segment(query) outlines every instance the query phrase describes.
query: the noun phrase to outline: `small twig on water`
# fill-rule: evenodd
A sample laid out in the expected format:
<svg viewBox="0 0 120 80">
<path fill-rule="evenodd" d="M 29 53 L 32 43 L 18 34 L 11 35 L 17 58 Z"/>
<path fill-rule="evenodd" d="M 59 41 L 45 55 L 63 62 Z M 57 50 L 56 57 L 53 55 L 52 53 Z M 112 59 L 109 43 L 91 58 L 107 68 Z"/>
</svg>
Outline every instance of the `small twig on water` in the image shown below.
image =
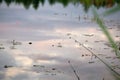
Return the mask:
<svg viewBox="0 0 120 80">
<path fill-rule="evenodd" d="M 105 62 L 92 51 L 85 46 L 80 42 L 78 40 L 78 44 L 84 48 L 88 51 L 94 56 L 107 66 L 113 73 L 115 73 L 118 78 L 120 78 L 120 73 L 116 72 L 110 65 Z M 71 39 L 75 40 L 77 39 L 75 39 L 71 37 Z M 78 78 L 78 80 L 79 80 L 79 79 Z"/>
<path fill-rule="evenodd" d="M 68 62 L 69 64 L 74 73 L 77 78 L 77 80 L 80 80 L 80 78 L 76 72 L 76 71 L 70 62 L 69 60 Z"/>
</svg>

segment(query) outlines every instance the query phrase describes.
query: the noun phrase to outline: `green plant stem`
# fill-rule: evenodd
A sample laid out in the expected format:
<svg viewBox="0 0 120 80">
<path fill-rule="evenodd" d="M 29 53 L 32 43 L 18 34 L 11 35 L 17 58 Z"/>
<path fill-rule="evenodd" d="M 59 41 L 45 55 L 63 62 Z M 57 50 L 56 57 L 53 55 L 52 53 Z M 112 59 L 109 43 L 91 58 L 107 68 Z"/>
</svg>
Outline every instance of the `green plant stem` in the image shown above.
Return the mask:
<svg viewBox="0 0 120 80">
<path fill-rule="evenodd" d="M 116 56 L 120 57 L 120 52 L 118 48 L 118 47 L 113 39 L 110 35 L 109 30 L 108 32 L 107 28 L 102 21 L 103 20 L 99 18 L 99 16 L 94 7 L 91 8 L 94 10 L 92 10 L 97 23 L 102 30 L 103 32 L 106 36 L 110 43 L 116 54 Z"/>
</svg>

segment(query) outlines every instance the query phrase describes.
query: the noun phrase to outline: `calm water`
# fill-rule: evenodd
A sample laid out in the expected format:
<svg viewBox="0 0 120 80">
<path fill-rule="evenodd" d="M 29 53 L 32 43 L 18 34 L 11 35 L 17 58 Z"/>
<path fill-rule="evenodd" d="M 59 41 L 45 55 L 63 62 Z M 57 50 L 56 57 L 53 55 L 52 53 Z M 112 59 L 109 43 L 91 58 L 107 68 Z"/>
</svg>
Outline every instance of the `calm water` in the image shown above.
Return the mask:
<svg viewBox="0 0 120 80">
<path fill-rule="evenodd" d="M 46 0 L 43 7 L 43 5 L 39 5 L 39 7 L 36 11 L 31 5 L 27 10 L 22 6 L 24 5 L 15 5 L 15 3 L 10 3 L 12 4 L 8 7 L 4 1 L 0 6 L 0 80 L 77 80 L 72 68 L 71 67 L 71 65 L 73 66 L 81 80 L 115 80 L 114 76 L 113 76 L 108 68 L 100 61 L 88 51 L 79 44 L 81 43 L 85 46 L 92 51 L 107 63 L 114 67 L 114 66 L 118 66 L 114 69 L 119 73 L 120 73 L 120 62 L 116 57 L 114 51 L 108 46 L 105 44 L 109 44 L 107 39 L 93 19 L 93 16 L 90 8 L 87 13 L 84 10 L 83 6 L 79 4 L 80 5 L 76 5 L 70 4 L 65 7 L 61 4 L 57 3 L 51 6 Z M 103 19 L 111 34 L 115 41 L 120 41 L 120 17 L 119 19 L 120 12 L 111 15 L 103 18 Z M 98 11 L 99 14 L 102 14 L 106 9 L 102 8 L 101 7 Z M 71 64 L 72 65 L 69 64 L 69 60 Z"/>
</svg>

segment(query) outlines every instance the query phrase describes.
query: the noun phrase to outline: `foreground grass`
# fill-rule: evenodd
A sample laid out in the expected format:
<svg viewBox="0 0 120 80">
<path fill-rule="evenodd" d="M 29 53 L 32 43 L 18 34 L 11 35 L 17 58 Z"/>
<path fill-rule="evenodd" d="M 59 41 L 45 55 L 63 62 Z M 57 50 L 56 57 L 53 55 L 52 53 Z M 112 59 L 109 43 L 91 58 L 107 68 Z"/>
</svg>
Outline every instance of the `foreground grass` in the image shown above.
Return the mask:
<svg viewBox="0 0 120 80">
<path fill-rule="evenodd" d="M 96 22 L 101 29 L 104 34 L 107 38 L 112 47 L 115 52 L 116 56 L 119 57 L 120 60 L 120 53 L 119 48 L 116 44 L 114 40 L 111 36 L 108 30 L 107 29 L 107 28 L 100 17 L 99 16 L 95 8 L 96 7 L 92 7 L 93 14 Z M 104 63 L 110 70 L 112 73 L 114 77 L 115 75 L 116 80 L 120 80 L 120 74 L 118 73 L 113 69 L 111 69 L 113 68 L 101 59 L 98 57 L 97 57 L 100 61 Z M 107 14 L 110 13 L 111 15 L 111 12 L 118 11 L 118 7 L 116 8 L 112 11 L 107 12 Z"/>
<path fill-rule="evenodd" d="M 114 40 L 111 36 L 108 30 L 107 29 L 107 28 L 103 22 L 101 18 L 100 20 L 100 18 L 94 7 L 92 7 L 93 11 L 92 9 L 94 16 L 94 17 L 96 21 L 97 25 L 98 24 L 102 31 L 106 36 L 111 45 L 114 50 L 116 54 L 116 56 L 120 57 L 120 53 L 119 48 L 116 44 Z"/>
</svg>

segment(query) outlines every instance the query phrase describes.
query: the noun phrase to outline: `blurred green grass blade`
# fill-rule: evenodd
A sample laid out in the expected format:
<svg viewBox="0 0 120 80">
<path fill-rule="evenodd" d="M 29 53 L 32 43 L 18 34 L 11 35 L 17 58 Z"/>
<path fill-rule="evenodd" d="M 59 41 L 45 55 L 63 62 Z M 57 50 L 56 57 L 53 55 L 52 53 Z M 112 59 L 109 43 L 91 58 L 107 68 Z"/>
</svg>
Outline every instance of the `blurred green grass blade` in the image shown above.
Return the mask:
<svg viewBox="0 0 120 80">
<path fill-rule="evenodd" d="M 107 28 L 102 21 L 102 19 L 100 19 L 100 18 L 95 8 L 96 7 L 92 7 L 93 11 L 92 9 L 94 16 L 94 17 L 96 20 L 96 22 L 99 26 L 108 39 L 110 43 L 111 44 L 113 49 L 115 50 L 116 56 L 120 57 L 120 52 L 118 48 L 118 47 L 113 39 L 110 34 L 108 30 L 107 29 Z M 101 61 L 109 68 L 113 75 L 116 79 L 114 80 L 120 80 L 120 74 L 118 73 L 113 69 L 112 68 L 111 66 L 110 66 L 101 59 L 98 59 Z M 99 57 L 98 56 L 98 58 L 99 58 Z"/>
<path fill-rule="evenodd" d="M 96 11 L 95 7 L 92 7 L 93 10 L 92 10 L 97 23 L 103 32 L 106 36 L 110 43 L 116 54 L 116 56 L 120 57 L 120 52 L 118 48 L 118 47 L 113 39 L 110 34 L 108 30 L 107 29 L 107 28 L 102 21 L 102 19 L 100 19 L 98 13 Z"/>
<path fill-rule="evenodd" d="M 117 6 L 109 10 L 104 12 L 103 15 L 103 16 L 107 16 L 119 11 L 120 11 L 120 4 L 117 4 Z"/>
</svg>

